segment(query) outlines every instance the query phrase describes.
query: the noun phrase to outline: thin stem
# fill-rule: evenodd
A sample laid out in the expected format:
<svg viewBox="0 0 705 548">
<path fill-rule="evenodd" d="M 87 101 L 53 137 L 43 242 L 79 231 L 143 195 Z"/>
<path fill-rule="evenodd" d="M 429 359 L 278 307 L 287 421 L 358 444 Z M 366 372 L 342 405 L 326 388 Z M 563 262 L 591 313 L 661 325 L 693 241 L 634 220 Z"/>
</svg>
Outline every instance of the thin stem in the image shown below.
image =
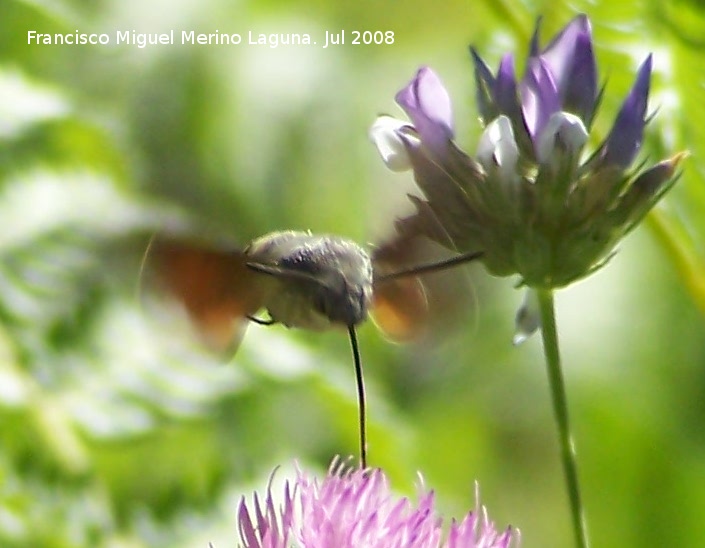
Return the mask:
<svg viewBox="0 0 705 548">
<path fill-rule="evenodd" d="M 364 381 L 363 373 L 356 333 L 355 327 L 352 324 L 348 329 L 354 361 L 354 365 L 358 398 L 359 422 L 360 452 L 360 465 L 362 469 L 367 469 L 367 448 L 366 425 L 366 403 Z"/>
<path fill-rule="evenodd" d="M 554 414 L 558 431 L 561 456 L 569 498 L 576 546 L 580 548 L 585 548 L 589 546 L 586 526 L 578 479 L 576 451 L 571 435 L 565 386 L 561 366 L 555 317 L 553 293 L 551 289 L 537 290 L 541 319 L 541 330 Z"/>
</svg>

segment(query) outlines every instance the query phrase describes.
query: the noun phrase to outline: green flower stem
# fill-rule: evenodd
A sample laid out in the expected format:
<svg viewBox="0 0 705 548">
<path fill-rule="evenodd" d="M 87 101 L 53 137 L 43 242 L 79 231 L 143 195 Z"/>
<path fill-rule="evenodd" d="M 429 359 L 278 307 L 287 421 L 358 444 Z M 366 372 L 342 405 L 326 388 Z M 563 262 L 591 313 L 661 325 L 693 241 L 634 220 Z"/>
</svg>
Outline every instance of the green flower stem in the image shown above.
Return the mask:
<svg viewBox="0 0 705 548">
<path fill-rule="evenodd" d="M 589 548 L 588 538 L 578 479 L 576 452 L 571 436 L 565 386 L 561 366 L 555 317 L 553 291 L 549 289 L 537 289 L 541 319 L 541 328 L 543 343 L 555 419 L 558 429 L 561 458 L 564 470 L 571 510 L 576 546 L 580 548 Z"/>
</svg>

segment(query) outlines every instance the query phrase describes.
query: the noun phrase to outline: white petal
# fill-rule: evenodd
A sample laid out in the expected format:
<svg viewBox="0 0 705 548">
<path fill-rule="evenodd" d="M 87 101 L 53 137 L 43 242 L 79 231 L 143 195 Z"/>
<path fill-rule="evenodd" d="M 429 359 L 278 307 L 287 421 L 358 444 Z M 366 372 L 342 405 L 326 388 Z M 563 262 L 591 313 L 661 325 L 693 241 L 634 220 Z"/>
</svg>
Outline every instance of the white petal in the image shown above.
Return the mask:
<svg viewBox="0 0 705 548">
<path fill-rule="evenodd" d="M 562 111 L 553 114 L 541 134 L 538 141 L 536 153 L 540 163 L 544 163 L 550 160 L 559 141 L 565 149 L 572 153 L 576 153 L 583 147 L 587 140 L 588 134 L 586 129 L 582 121 L 578 116 Z"/>
<path fill-rule="evenodd" d="M 400 136 L 400 132 L 405 128 L 411 128 L 408 122 L 396 119 L 390 116 L 379 116 L 372 126 L 369 131 L 369 137 L 375 145 L 387 167 L 393 171 L 405 171 L 411 169 L 411 161 L 405 144 Z M 410 135 L 408 139 L 414 139 Z"/>
<path fill-rule="evenodd" d="M 522 304 L 517 312 L 515 319 L 515 333 L 513 339 L 513 344 L 518 345 L 524 342 L 540 328 L 540 313 L 539 309 L 538 296 L 535 290 L 527 289 Z"/>
<path fill-rule="evenodd" d="M 499 169 L 503 176 L 513 177 L 516 173 L 516 166 L 519 154 L 511 123 L 508 117 L 504 115 L 500 115 L 489 124 L 485 129 L 479 142 L 476 156 L 479 162 L 489 171 Z"/>
</svg>

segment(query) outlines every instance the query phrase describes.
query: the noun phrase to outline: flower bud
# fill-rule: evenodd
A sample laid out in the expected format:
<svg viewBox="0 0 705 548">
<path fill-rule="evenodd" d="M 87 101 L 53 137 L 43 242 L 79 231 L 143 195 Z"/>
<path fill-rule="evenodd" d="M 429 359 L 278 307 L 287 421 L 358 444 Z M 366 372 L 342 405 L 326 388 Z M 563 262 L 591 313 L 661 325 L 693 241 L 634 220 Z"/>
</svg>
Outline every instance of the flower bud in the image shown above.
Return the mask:
<svg viewBox="0 0 705 548">
<path fill-rule="evenodd" d="M 400 134 L 405 128 L 411 129 L 408 123 L 394 118 L 390 116 L 384 115 L 377 118 L 369 131 L 369 137 L 377 148 L 386 166 L 391 170 L 396 172 L 405 171 L 411 169 L 411 162 L 406 145 Z M 410 135 L 406 135 L 406 139 L 417 139 Z"/>
<path fill-rule="evenodd" d="M 539 163 L 547 163 L 562 153 L 566 153 L 576 159 L 587 140 L 588 134 L 584 124 L 578 116 L 562 111 L 553 114 L 539 137 L 536 149 L 536 155 Z"/>
<path fill-rule="evenodd" d="M 507 116 L 501 115 L 491 122 L 485 129 L 479 141 L 476 158 L 488 173 L 498 169 L 503 180 L 516 177 L 516 168 L 519 152 L 510 120 Z"/>
</svg>

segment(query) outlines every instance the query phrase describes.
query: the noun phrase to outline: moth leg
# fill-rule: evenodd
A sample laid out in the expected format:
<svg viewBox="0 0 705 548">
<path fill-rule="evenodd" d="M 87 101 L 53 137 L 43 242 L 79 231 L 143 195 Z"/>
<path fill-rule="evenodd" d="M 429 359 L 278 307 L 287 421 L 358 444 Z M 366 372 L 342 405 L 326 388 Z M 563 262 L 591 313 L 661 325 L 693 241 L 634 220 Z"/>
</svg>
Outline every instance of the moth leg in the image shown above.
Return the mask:
<svg viewBox="0 0 705 548">
<path fill-rule="evenodd" d="M 264 319 L 249 315 L 245 316 L 251 321 L 259 325 L 266 326 L 270 326 L 278 322 L 271 318 L 269 319 Z"/>
</svg>

